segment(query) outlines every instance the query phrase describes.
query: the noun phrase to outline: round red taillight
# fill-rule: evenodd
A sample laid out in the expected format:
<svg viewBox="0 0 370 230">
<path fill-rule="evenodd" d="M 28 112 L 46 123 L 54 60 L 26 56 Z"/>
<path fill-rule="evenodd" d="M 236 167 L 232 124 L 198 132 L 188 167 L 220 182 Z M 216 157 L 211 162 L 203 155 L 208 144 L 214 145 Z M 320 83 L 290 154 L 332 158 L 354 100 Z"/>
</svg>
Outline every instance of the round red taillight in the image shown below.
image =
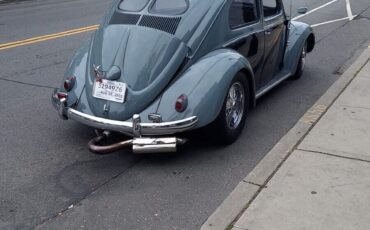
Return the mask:
<svg viewBox="0 0 370 230">
<path fill-rule="evenodd" d="M 184 94 L 180 95 L 177 99 L 175 104 L 175 108 L 177 112 L 181 112 L 185 111 L 188 105 L 188 97 Z"/>
<path fill-rule="evenodd" d="M 67 99 L 68 98 L 68 94 L 63 92 L 58 92 L 57 95 L 56 95 L 59 100 L 63 99 Z"/>
<path fill-rule="evenodd" d="M 64 88 L 67 92 L 71 90 L 74 86 L 75 82 L 75 78 L 74 76 L 72 77 L 67 78 L 64 82 Z"/>
</svg>

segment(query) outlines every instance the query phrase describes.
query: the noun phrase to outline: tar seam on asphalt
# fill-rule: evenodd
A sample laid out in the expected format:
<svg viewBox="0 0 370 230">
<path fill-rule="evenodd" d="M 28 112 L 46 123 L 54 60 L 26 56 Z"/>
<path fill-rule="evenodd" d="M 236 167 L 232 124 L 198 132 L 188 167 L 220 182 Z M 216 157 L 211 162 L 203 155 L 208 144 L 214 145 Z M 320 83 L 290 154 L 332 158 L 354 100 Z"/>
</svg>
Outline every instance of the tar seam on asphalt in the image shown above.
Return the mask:
<svg viewBox="0 0 370 230">
<path fill-rule="evenodd" d="M 56 89 L 57 87 L 50 86 L 37 84 L 29 83 L 15 80 L 7 79 L 9 78 L 0 77 L 0 81 L 1 80 L 18 84 L 21 84 L 35 87 L 44 88 L 52 89 Z M 45 65 L 34 68 L 27 71 L 18 72 L 12 75 L 12 76 L 21 74 L 26 73 L 27 73 L 30 71 L 35 71 L 48 67 L 57 65 L 64 64 L 68 62 L 68 60 L 62 60 L 64 61 L 56 62 L 52 64 Z"/>
<path fill-rule="evenodd" d="M 56 87 L 41 85 L 29 83 L 22 82 L 20 81 L 12 80 L 0 77 L 1 82 L 2 81 L 13 82 L 11 83 L 26 85 L 36 87 L 42 88 L 55 89 Z"/>
<path fill-rule="evenodd" d="M 316 44 L 320 43 L 323 40 L 333 34 L 333 33 L 347 25 L 347 24 L 351 22 L 352 21 L 348 21 L 341 26 L 335 29 L 328 34 L 323 37 L 316 42 Z M 355 20 L 359 17 L 365 12 L 369 9 L 370 9 L 370 7 L 367 8 L 360 12 L 354 20 Z"/>
</svg>

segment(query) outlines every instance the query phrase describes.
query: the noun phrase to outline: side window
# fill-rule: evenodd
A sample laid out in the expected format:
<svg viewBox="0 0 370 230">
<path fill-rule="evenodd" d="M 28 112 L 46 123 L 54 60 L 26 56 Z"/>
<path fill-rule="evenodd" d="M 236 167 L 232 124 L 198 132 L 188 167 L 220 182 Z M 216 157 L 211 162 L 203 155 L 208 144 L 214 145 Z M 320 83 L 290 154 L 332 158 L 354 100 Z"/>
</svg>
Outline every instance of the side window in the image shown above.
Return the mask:
<svg viewBox="0 0 370 230">
<path fill-rule="evenodd" d="M 280 5 L 279 0 L 263 0 L 263 5 L 264 17 L 270 17 L 279 14 L 281 10 L 281 6 Z"/>
<path fill-rule="evenodd" d="M 232 0 L 232 1 L 229 12 L 229 24 L 232 29 L 238 28 L 238 27 L 258 21 L 258 14 L 256 0 Z"/>
</svg>

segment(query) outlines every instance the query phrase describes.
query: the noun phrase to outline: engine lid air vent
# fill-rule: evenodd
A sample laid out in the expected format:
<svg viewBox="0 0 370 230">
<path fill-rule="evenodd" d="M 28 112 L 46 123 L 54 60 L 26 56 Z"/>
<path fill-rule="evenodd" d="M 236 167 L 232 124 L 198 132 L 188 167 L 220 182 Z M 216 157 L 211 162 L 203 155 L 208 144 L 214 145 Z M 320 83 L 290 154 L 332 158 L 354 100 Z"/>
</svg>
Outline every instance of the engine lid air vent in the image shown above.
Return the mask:
<svg viewBox="0 0 370 230">
<path fill-rule="evenodd" d="M 174 35 L 175 34 L 179 24 L 181 20 L 181 17 L 163 17 L 157 16 L 143 15 L 142 19 L 140 21 L 139 25 L 142 26 L 157 29 Z"/>
<path fill-rule="evenodd" d="M 123 24 L 136 25 L 138 22 L 140 18 L 140 15 L 138 14 L 129 14 L 118 12 L 116 12 L 111 19 L 109 23 L 110 24 Z"/>
</svg>

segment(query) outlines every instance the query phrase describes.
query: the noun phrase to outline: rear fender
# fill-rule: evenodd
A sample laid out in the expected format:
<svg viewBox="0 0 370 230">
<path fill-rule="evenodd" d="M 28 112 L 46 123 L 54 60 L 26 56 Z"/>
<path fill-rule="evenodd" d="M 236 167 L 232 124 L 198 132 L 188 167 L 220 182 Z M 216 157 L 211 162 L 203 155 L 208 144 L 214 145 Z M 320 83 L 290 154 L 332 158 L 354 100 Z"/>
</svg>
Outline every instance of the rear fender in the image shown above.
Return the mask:
<svg viewBox="0 0 370 230">
<path fill-rule="evenodd" d="M 83 92 L 85 85 L 85 78 L 88 59 L 89 48 L 90 44 L 89 42 L 86 42 L 77 50 L 67 68 L 63 79 L 62 84 L 59 89 L 56 89 L 56 91 L 66 92 L 63 85 L 64 81 L 68 78 L 74 77 L 75 79 L 75 83 L 72 89 L 68 92 L 68 96 L 67 105 L 70 106 L 74 105 L 75 103 L 79 101 L 81 93 Z"/>
<path fill-rule="evenodd" d="M 205 126 L 209 124 L 216 119 L 223 105 L 230 84 L 236 74 L 241 71 L 245 73 L 252 89 L 251 92 L 252 98 L 254 98 L 255 92 L 255 84 L 253 72 L 250 63 L 241 55 L 233 50 L 225 49 L 221 49 L 212 52 L 205 56 L 192 66 L 173 84 L 166 90 L 162 97 L 157 111 L 162 117 L 163 121 L 171 121 L 178 120 L 193 116 L 198 116 L 198 122 L 196 129 Z M 187 108 L 184 112 L 180 113 L 175 110 L 175 104 L 178 97 L 183 94 L 187 95 L 188 99 L 188 104 Z"/>
</svg>

